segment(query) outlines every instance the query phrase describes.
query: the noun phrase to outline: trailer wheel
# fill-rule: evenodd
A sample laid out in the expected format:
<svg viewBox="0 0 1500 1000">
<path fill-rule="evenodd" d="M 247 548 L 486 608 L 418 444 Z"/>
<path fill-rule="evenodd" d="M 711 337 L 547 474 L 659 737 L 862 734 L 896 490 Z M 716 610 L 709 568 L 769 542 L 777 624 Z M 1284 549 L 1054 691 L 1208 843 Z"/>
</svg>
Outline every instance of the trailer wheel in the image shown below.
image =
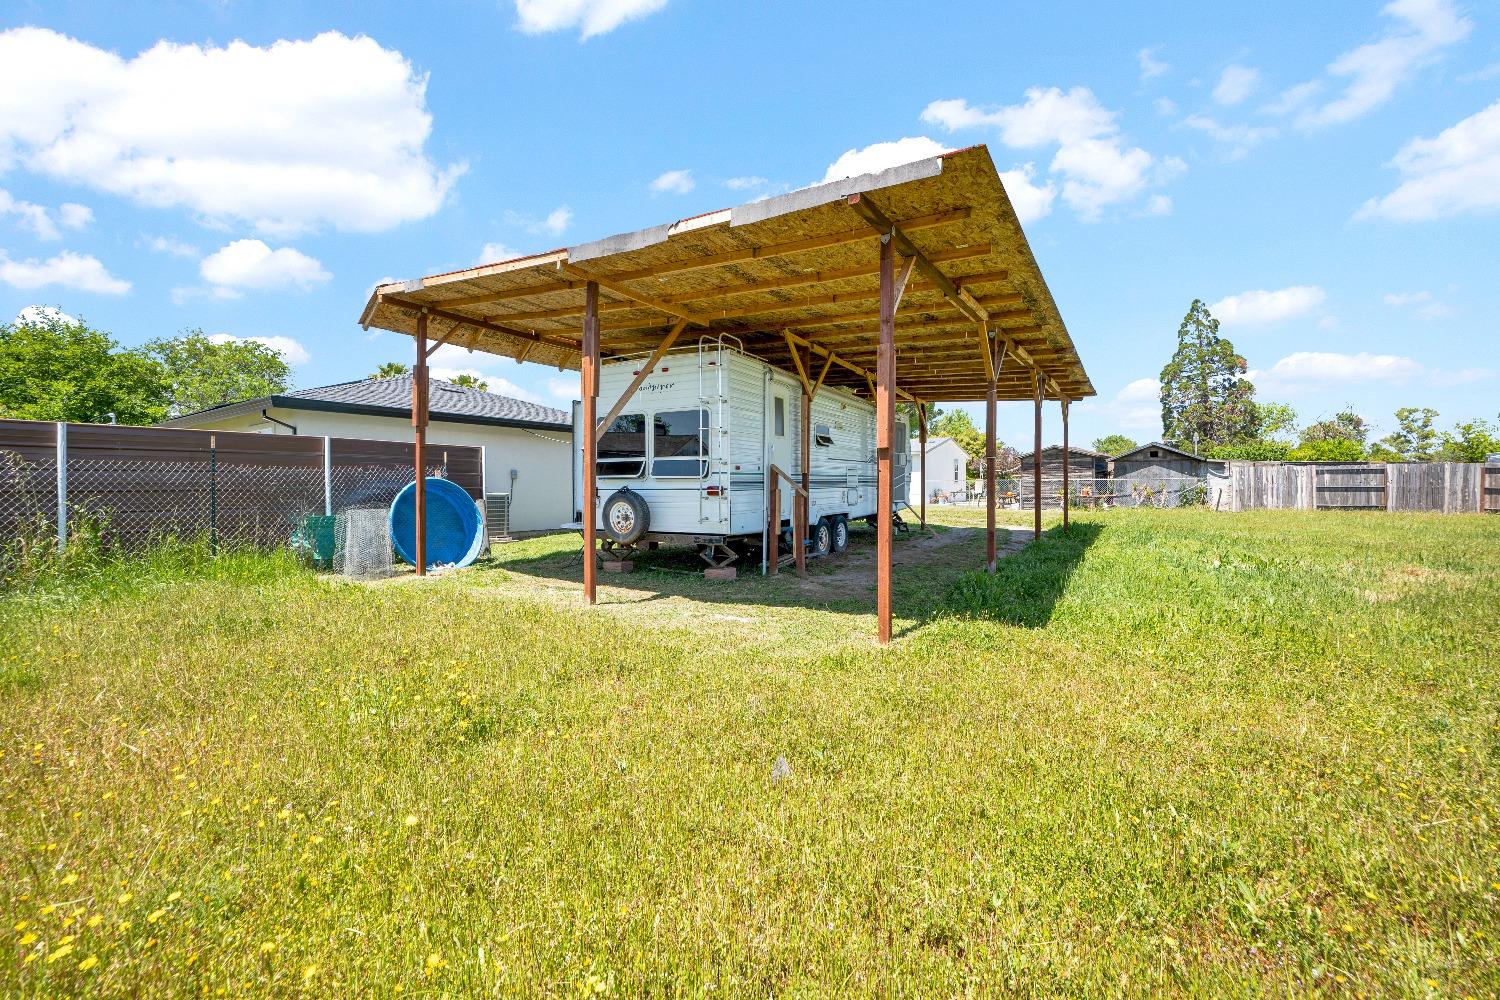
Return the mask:
<svg viewBox="0 0 1500 1000">
<path fill-rule="evenodd" d="M 849 539 L 847 519 L 843 516 L 838 516 L 833 519 L 832 538 L 832 545 L 834 553 L 842 553 L 847 549 Z"/>
<path fill-rule="evenodd" d="M 833 529 L 829 518 L 825 518 L 819 520 L 814 527 L 812 534 L 811 555 L 817 559 L 829 555 L 833 545 Z"/>
<path fill-rule="evenodd" d="M 603 508 L 603 524 L 606 535 L 615 542 L 624 545 L 632 544 L 641 538 L 649 528 L 650 516 L 649 507 L 640 495 L 626 487 L 618 490 L 607 499 Z"/>
</svg>

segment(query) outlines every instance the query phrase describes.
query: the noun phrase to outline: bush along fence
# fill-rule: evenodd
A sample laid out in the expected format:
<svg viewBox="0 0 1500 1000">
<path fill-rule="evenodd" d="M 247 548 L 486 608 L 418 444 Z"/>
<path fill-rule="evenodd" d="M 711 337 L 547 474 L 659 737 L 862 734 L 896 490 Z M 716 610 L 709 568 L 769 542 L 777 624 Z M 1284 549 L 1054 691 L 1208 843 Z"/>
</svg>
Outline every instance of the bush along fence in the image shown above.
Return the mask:
<svg viewBox="0 0 1500 1000">
<path fill-rule="evenodd" d="M 1471 463 L 1295 463 L 1230 461 L 1226 473 L 1209 475 L 1208 505 L 1218 509 L 1235 511 L 1257 509 L 1354 509 L 1451 513 L 1500 511 L 1500 466 Z"/>
<path fill-rule="evenodd" d="M 354 508 L 388 507 L 399 490 L 414 479 L 413 445 L 405 442 L 163 428 L 0 420 L 0 548 L 34 545 L 53 539 L 60 549 L 85 524 L 108 545 L 134 549 L 163 536 L 207 538 L 211 544 L 286 545 L 308 515 L 333 515 Z M 482 502 L 482 450 L 476 446 L 429 446 L 428 475 L 450 478 Z"/>
</svg>

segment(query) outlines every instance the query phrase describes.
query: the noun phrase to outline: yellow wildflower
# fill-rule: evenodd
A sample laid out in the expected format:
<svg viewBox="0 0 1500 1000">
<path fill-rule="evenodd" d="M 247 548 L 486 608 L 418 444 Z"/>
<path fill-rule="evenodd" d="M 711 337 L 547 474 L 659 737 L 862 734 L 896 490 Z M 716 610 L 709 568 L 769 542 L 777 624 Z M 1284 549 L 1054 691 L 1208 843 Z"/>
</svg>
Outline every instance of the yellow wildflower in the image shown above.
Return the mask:
<svg viewBox="0 0 1500 1000">
<path fill-rule="evenodd" d="M 404 825 L 408 827 L 414 826 L 419 822 L 419 818 L 414 814 L 408 814 L 404 820 Z"/>
<path fill-rule="evenodd" d="M 65 886 L 75 884 L 79 879 L 78 873 L 70 872 L 61 880 L 61 884 Z"/>
<path fill-rule="evenodd" d="M 159 908 L 149 913 L 146 919 L 148 923 L 152 923 L 153 924 L 161 919 L 166 912 L 165 908 Z"/>
<path fill-rule="evenodd" d="M 90 955 L 82 960 L 78 965 L 79 971 L 86 971 L 98 964 L 98 957 L 94 955 Z"/>
<path fill-rule="evenodd" d="M 87 924 L 88 928 L 96 928 L 102 923 L 104 918 L 100 914 L 95 914 L 88 919 Z"/>
<path fill-rule="evenodd" d="M 38 940 L 38 935 L 34 932 L 29 932 L 20 938 L 18 942 L 19 946 L 24 947 L 28 946 L 34 943 Z"/>
<path fill-rule="evenodd" d="M 171 903 L 176 901 L 182 897 L 182 891 L 173 891 L 167 898 L 166 902 Z"/>
<path fill-rule="evenodd" d="M 46 961 L 49 964 L 57 961 L 72 953 L 74 949 L 72 944 L 63 944 L 47 956 Z"/>
</svg>

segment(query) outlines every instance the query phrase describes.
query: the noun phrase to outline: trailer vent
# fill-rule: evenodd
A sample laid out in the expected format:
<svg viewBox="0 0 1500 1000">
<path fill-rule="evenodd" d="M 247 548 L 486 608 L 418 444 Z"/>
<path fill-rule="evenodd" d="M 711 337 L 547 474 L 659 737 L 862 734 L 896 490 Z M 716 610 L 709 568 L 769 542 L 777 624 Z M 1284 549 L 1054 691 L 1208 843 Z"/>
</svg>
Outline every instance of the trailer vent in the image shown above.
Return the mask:
<svg viewBox="0 0 1500 1000">
<path fill-rule="evenodd" d="M 829 447 L 833 444 L 833 440 L 830 426 L 826 424 L 815 424 L 813 436 L 816 445 L 825 447 Z"/>
</svg>

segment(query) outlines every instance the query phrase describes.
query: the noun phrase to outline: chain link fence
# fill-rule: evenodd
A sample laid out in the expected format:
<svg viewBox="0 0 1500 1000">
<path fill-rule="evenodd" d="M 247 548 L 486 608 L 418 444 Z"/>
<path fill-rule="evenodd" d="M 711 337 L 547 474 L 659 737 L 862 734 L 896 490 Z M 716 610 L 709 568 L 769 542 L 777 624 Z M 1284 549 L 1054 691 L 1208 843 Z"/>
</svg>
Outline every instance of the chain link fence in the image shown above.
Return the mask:
<svg viewBox="0 0 1500 1000">
<path fill-rule="evenodd" d="M 1207 496 L 1206 479 L 1187 476 L 1098 479 L 1089 477 L 1070 476 L 1067 485 L 1072 509 L 1100 509 L 1147 507 L 1166 508 L 1204 504 Z M 996 501 L 999 508 L 1031 509 L 1034 505 L 1034 480 L 1030 476 L 998 478 L 996 486 Z M 985 505 L 984 484 L 981 479 L 968 491 L 956 494 L 938 493 L 933 502 L 977 506 Z M 1040 502 L 1044 509 L 1061 509 L 1063 494 L 1062 477 L 1043 476 Z"/>
<path fill-rule="evenodd" d="M 206 539 L 210 545 L 273 547 L 307 540 L 309 519 L 353 510 L 388 510 L 398 492 L 415 479 L 409 443 L 85 425 L 66 425 L 0 420 L 0 550 L 14 560 L 28 548 L 57 547 L 59 495 L 65 498 L 64 533 L 75 533 L 84 525 L 107 547 L 137 549 L 166 538 Z M 457 482 L 472 495 L 482 495 L 481 448 L 443 445 L 433 451 L 425 469 L 427 476 L 450 477 L 450 460 L 456 462 Z"/>
</svg>

